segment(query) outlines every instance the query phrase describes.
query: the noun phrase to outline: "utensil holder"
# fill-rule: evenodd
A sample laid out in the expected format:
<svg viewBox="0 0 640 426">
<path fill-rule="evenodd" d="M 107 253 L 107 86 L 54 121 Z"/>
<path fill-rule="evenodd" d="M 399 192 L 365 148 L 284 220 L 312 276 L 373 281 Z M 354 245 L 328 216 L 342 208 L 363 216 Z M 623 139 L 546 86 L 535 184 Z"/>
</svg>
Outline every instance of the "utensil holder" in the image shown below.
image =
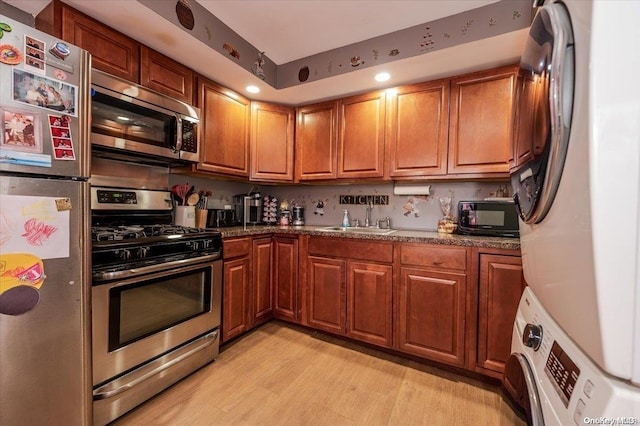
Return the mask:
<svg viewBox="0 0 640 426">
<path fill-rule="evenodd" d="M 198 228 L 206 228 L 207 226 L 207 220 L 208 210 L 206 209 L 196 209 L 195 214 L 195 226 Z"/>
<path fill-rule="evenodd" d="M 196 211 L 195 206 L 175 206 L 175 214 L 174 221 L 176 225 L 187 227 L 196 227 Z"/>
</svg>

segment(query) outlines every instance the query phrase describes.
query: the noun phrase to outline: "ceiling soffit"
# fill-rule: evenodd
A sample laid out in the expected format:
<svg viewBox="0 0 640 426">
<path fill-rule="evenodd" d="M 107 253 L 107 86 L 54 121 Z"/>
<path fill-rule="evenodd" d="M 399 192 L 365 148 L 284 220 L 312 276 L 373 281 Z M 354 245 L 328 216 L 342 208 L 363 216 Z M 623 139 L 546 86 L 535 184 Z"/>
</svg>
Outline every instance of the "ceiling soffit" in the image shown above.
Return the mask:
<svg viewBox="0 0 640 426">
<path fill-rule="evenodd" d="M 272 87 L 282 89 L 320 80 L 331 77 L 420 55 L 527 28 L 530 24 L 534 13 L 530 0 L 504 0 L 429 22 L 278 65 L 268 58 L 268 52 L 261 52 L 202 6 L 194 0 L 137 0 L 142 4 L 189 35 L 213 49 L 241 67 L 257 76 Z"/>
</svg>

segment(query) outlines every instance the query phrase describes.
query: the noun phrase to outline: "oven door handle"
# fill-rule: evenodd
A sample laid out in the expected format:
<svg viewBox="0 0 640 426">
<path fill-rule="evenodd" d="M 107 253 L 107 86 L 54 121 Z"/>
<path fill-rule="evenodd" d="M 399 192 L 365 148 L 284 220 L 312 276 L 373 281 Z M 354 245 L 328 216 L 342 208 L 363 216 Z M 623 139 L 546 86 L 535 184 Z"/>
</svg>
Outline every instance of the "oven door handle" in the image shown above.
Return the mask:
<svg viewBox="0 0 640 426">
<path fill-rule="evenodd" d="M 112 382 L 93 391 L 93 400 L 101 400 L 111 398 L 131 389 L 137 385 L 170 368 L 176 364 L 186 359 L 196 353 L 210 346 L 216 342 L 218 334 L 218 329 L 198 339 L 204 341 L 203 343 L 175 358 L 167 362 L 163 363 L 159 366 L 124 384 L 113 389 L 108 389 L 112 386 Z"/>
<path fill-rule="evenodd" d="M 189 266 L 213 261 L 221 258 L 221 252 L 217 252 L 211 255 L 201 256 L 196 258 L 184 259 L 166 262 L 149 266 L 119 271 L 96 273 L 93 277 L 94 280 L 99 281 L 104 281 L 132 277 L 157 272 L 165 271 L 174 269 L 177 267 Z"/>
</svg>

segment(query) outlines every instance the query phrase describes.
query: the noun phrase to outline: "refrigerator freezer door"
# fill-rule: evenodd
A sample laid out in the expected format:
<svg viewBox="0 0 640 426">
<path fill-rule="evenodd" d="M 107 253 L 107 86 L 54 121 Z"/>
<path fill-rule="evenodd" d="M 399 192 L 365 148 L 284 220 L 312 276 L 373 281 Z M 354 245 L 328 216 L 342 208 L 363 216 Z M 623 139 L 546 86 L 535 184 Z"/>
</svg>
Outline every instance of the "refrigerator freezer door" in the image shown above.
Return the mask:
<svg viewBox="0 0 640 426">
<path fill-rule="evenodd" d="M 88 178 L 90 174 L 89 166 L 90 160 L 89 121 L 91 56 L 88 52 L 1 15 L 0 22 L 10 26 L 12 31 L 4 31 L 1 42 L 2 54 L 15 60 L 0 61 L 0 142 L 0 172 L 24 173 L 65 177 Z"/>
<path fill-rule="evenodd" d="M 86 425 L 91 423 L 91 392 L 89 320 L 90 262 L 90 227 L 88 215 L 89 183 L 82 182 L 16 177 L 1 175 L 0 180 L 0 268 L 6 267 L 0 278 L 0 332 L 0 425 Z M 17 287 L 36 297 L 20 301 L 20 291 L 12 293 Z M 66 235 L 63 240 L 55 240 L 57 232 Z"/>
</svg>

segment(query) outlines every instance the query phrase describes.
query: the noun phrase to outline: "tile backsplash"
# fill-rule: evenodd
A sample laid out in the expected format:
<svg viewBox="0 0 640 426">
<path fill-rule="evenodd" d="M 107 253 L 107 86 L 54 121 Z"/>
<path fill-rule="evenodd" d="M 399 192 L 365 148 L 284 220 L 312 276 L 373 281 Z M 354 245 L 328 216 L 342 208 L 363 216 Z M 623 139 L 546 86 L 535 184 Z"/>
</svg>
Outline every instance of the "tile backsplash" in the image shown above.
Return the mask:
<svg viewBox="0 0 640 426">
<path fill-rule="evenodd" d="M 305 225 L 341 225 L 344 209 L 349 210 L 351 220 L 358 218 L 362 224 L 365 218 L 365 205 L 355 204 L 340 204 L 340 196 L 381 196 L 388 197 L 388 205 L 374 204 L 372 211 L 372 221 L 390 216 L 392 227 L 397 228 L 428 230 L 436 230 L 438 221 L 443 215 L 438 198 L 452 196 L 452 213 L 455 217 L 458 200 L 478 200 L 495 196 L 500 187 L 504 187 L 505 182 L 437 182 L 431 183 L 430 195 L 394 195 L 393 184 L 333 185 L 286 185 L 282 186 L 256 185 L 180 175 L 169 175 L 169 185 L 188 183 L 194 185 L 197 190 L 211 191 L 214 202 L 219 209 L 225 204 L 232 204 L 233 195 L 257 191 L 264 195 L 275 196 L 280 204 L 284 199 L 291 205 L 297 205 L 305 208 Z"/>
</svg>

